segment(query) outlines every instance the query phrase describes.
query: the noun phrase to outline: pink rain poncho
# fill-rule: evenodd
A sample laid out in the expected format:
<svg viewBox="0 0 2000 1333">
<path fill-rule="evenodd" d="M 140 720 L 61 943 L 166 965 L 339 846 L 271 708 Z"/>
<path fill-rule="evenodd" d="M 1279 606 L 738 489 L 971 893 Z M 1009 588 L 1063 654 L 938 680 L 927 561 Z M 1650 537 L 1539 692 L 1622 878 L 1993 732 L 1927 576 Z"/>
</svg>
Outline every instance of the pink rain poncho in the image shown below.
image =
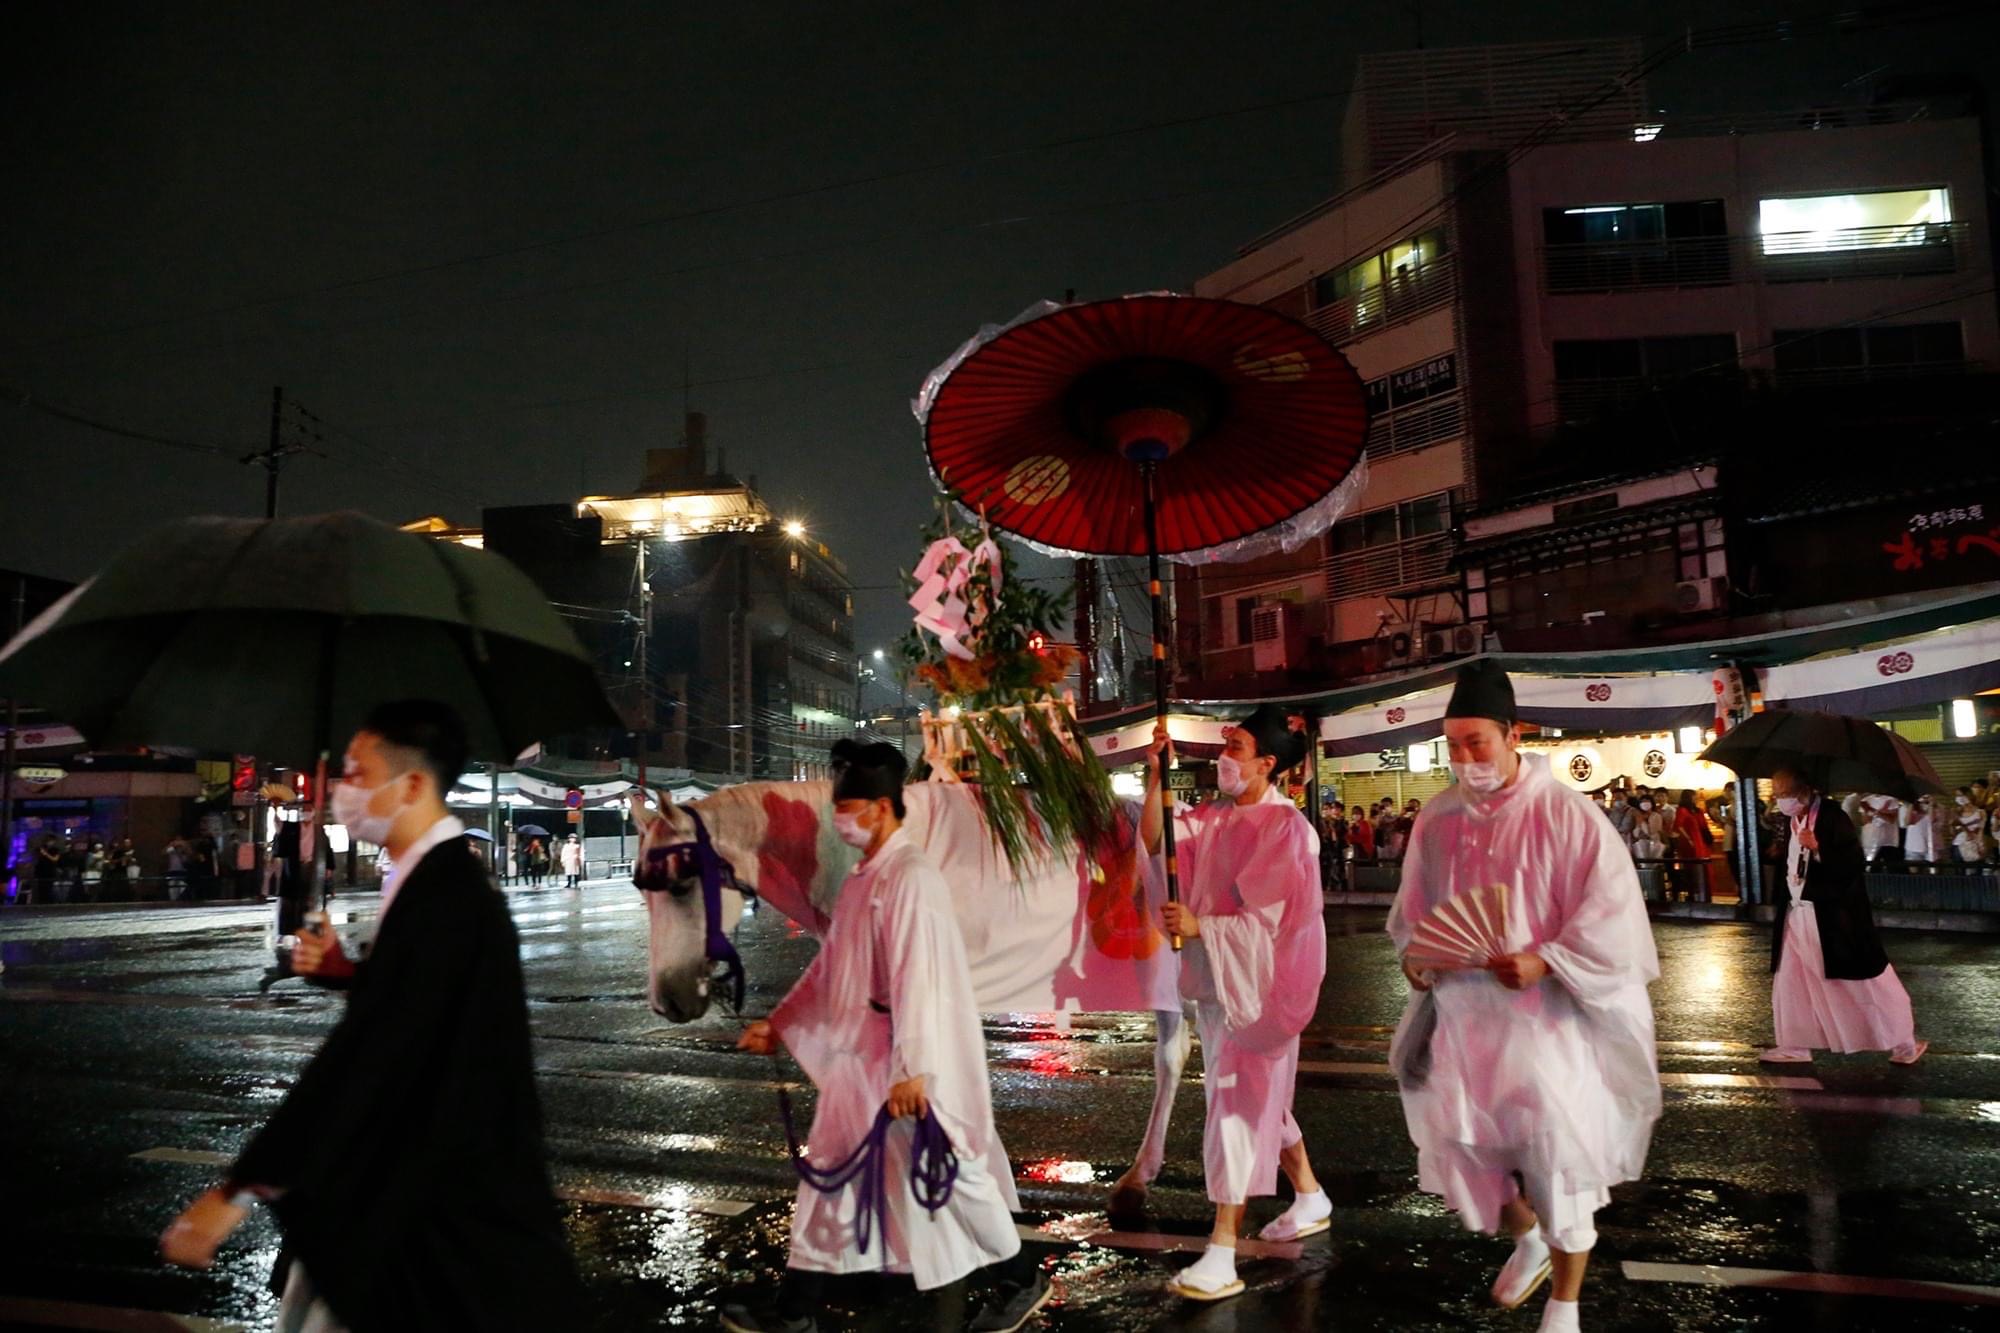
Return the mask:
<svg viewBox="0 0 2000 1333">
<path fill-rule="evenodd" d="M 1280 1151 L 1301 1137 L 1291 1111 L 1301 1033 L 1315 1012 L 1325 971 L 1326 944 L 1316 832 L 1280 790 L 1272 788 L 1253 806 L 1220 801 L 1175 817 L 1182 900 L 1198 918 L 1200 935 L 1187 941 L 1180 968 L 1181 995 L 1194 1002 L 1203 1055 L 1205 1100 L 1204 1161 L 1209 1197 L 1213 1202 L 1237 1204 L 1275 1192 Z M 1163 875 L 1162 857 L 1150 858 L 1149 873 L 1157 882 Z"/>
<path fill-rule="evenodd" d="M 1496 1230 L 1500 1208 L 1517 1193 L 1512 1173 L 1521 1173 L 1550 1243 L 1563 1250 L 1587 1250 L 1595 1238 L 1591 1218 L 1613 1185 L 1639 1177 L 1662 1101 L 1648 985 L 1659 974 L 1656 951 L 1633 863 L 1614 828 L 1584 795 L 1555 781 L 1543 756 L 1524 754 L 1515 783 L 1485 798 L 1469 798 L 1464 786 L 1454 786 L 1427 805 L 1416 823 L 1387 927 L 1401 953 L 1426 913 L 1459 893 L 1496 883 L 1509 886 L 1506 947 L 1539 955 L 1550 970 L 1544 981 L 1520 991 L 1507 990 L 1488 970 L 1442 971 L 1431 991 L 1413 994 L 1392 1048 L 1410 1134 L 1418 1149 L 1421 1188 L 1443 1196 L 1471 1229 Z"/>
</svg>

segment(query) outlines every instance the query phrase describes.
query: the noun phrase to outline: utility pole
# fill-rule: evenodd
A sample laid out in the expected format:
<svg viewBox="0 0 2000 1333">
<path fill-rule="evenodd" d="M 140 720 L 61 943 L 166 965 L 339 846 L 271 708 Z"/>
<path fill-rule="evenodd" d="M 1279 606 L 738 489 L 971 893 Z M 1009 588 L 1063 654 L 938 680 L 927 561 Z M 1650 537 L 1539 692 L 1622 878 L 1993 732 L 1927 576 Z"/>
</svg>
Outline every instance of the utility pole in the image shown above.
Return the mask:
<svg viewBox="0 0 2000 1333">
<path fill-rule="evenodd" d="M 4 761 L 0 763 L 0 858 L 5 858 L 8 871 L 18 874 L 13 864 L 14 793 L 13 788 L 19 724 L 19 700 L 9 695 L 6 708 L 6 734 L 4 744 Z M 17 574 L 12 602 L 10 639 L 19 634 L 24 625 L 26 574 Z"/>
<path fill-rule="evenodd" d="M 278 474 L 290 456 L 306 452 L 305 438 L 320 439 L 319 418 L 295 402 L 291 408 L 299 417 L 291 424 L 299 439 L 291 444 L 284 443 L 284 385 L 270 389 L 270 436 L 261 452 L 245 454 L 237 461 L 264 467 L 264 517 L 271 518 L 278 516 Z"/>
<path fill-rule="evenodd" d="M 636 760 L 637 784 L 643 791 L 646 785 L 647 752 L 652 731 L 652 705 L 648 659 L 652 597 L 647 564 L 647 537 L 642 533 L 636 537 L 636 572 L 639 605 L 637 637 L 634 659 L 637 671 L 638 702 L 634 714 L 639 730 Z"/>
<path fill-rule="evenodd" d="M 277 514 L 279 487 L 279 471 L 283 455 L 280 448 L 283 402 L 283 386 L 274 386 L 269 436 L 266 450 L 262 458 L 262 464 L 266 470 L 266 519 L 275 519 Z"/>
<path fill-rule="evenodd" d="M 1081 656 L 1082 712 L 1087 715 L 1094 711 L 1097 700 L 1097 685 L 1098 669 L 1095 628 L 1097 605 L 1096 563 L 1088 557 L 1079 557 L 1074 564 L 1074 617 L 1078 646 Z"/>
<path fill-rule="evenodd" d="M 1113 685 L 1115 706 L 1123 708 L 1127 698 L 1127 666 L 1125 652 L 1125 637 L 1121 606 L 1117 594 L 1115 576 L 1109 581 L 1111 585 L 1110 607 L 1111 619 L 1111 652 L 1114 680 Z"/>
</svg>

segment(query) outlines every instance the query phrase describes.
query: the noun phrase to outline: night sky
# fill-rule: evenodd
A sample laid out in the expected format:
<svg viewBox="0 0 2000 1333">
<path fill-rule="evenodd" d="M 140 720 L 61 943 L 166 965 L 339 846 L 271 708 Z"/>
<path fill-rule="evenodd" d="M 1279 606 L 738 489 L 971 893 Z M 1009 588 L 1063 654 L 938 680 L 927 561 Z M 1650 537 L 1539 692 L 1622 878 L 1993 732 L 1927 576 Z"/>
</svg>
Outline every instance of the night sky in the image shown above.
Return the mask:
<svg viewBox="0 0 2000 1333">
<path fill-rule="evenodd" d="M 1419 7 L 1410 4 L 1148 3 L 63 6 L 17 25 L 3 120 L 7 177 L 0 268 L 0 386 L 124 428 L 223 450 L 219 454 L 129 440 L 0 404 L 0 567 L 81 578 L 134 530 L 188 512 L 262 513 L 262 474 L 233 460 L 263 443 L 274 383 L 325 421 L 325 440 L 284 473 L 284 513 L 355 507 L 398 521 L 434 511 L 470 523 L 481 505 L 572 501 L 580 492 L 634 489 L 646 447 L 677 441 L 686 372 L 728 466 L 830 543 L 854 571 L 863 651 L 906 626 L 894 572 L 911 562 L 931 494 L 908 401 L 925 372 L 979 326 L 1070 288 L 1087 297 L 1190 284 L 1248 239 L 1338 188 L 1338 127 L 1357 54 L 1416 45 Z M 1653 81 L 1653 100 L 1670 113 L 1835 101 L 1843 83 L 1882 67 L 1906 74 L 1993 55 L 1951 25 L 1686 56 Z M 1589 7 L 1475 1 L 1421 6 L 1430 46 L 1632 33 L 1663 41 L 1682 26 L 1825 12 L 1843 5 L 1653 4 Z"/>
</svg>

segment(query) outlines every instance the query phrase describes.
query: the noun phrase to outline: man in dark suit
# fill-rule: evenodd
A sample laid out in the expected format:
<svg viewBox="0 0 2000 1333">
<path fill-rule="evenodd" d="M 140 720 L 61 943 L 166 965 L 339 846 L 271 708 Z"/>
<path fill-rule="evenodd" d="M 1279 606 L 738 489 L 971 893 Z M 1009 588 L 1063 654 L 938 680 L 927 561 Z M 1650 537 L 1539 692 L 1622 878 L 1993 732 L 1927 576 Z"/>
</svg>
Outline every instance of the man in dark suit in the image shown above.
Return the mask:
<svg viewBox="0 0 2000 1333">
<path fill-rule="evenodd" d="M 377 708 L 347 748 L 344 777 L 332 800 L 334 817 L 355 836 L 388 847 L 395 869 L 384 889 L 374 946 L 357 964 L 323 926 L 299 937 L 292 964 L 299 973 L 350 990 L 347 1011 L 276 1112 L 242 1152 L 223 1183 L 196 1199 L 162 1236 L 162 1252 L 171 1262 L 205 1268 L 254 1201 L 271 1205 L 286 1238 L 275 1283 L 283 1293 L 278 1326 L 341 1329 L 523 1329 L 561 1326 L 575 1318 L 580 1289 L 561 1228 L 545 1162 L 517 937 L 502 898 L 470 851 L 443 799 L 468 757 L 463 725 L 449 707 L 411 700 Z"/>
<path fill-rule="evenodd" d="M 1790 828 L 1782 865 L 1786 891 L 1777 895 L 1772 945 L 1774 1045 L 1760 1059 L 1774 1063 L 1809 1063 L 1814 1048 L 1846 1052 L 1886 1050 L 1897 1064 L 1915 1064 L 1929 1044 L 1916 1038 L 1910 1001 L 1879 940 L 1865 886 L 1866 865 L 1856 826 L 1804 774 L 1781 769 L 1772 778 L 1774 800 Z"/>
</svg>

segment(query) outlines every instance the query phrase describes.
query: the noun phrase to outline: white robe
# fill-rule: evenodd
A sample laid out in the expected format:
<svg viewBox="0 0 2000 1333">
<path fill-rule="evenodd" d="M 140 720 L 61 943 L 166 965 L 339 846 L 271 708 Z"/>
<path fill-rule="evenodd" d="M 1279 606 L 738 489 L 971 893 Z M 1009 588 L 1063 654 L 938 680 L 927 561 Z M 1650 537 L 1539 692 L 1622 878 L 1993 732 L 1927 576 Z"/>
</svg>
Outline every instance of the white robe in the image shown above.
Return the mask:
<svg viewBox="0 0 2000 1333">
<path fill-rule="evenodd" d="M 927 1078 L 926 1095 L 958 1158 L 959 1171 L 948 1205 L 932 1214 L 916 1201 L 908 1181 L 912 1121 L 901 1120 L 890 1130 L 887 1174 L 888 1236 L 871 1236 L 868 1253 L 860 1253 L 854 1239 L 858 1181 L 829 1196 L 801 1181 L 792 1229 L 789 1266 L 818 1272 L 884 1271 L 911 1274 L 920 1291 L 942 1286 L 1019 1252 L 1020 1239 L 1011 1213 L 1019 1207 L 1009 1163 L 993 1122 L 983 1036 L 947 885 L 917 843 L 901 829 L 843 883 L 820 952 L 769 1020 L 819 1090 L 807 1147 L 809 1159 L 822 1165 L 840 1161 L 867 1135 L 893 1084 L 920 1074 Z"/>
<path fill-rule="evenodd" d="M 1204 1164 L 1210 1200 L 1234 1205 L 1275 1192 L 1280 1151 L 1301 1137 L 1291 1112 L 1300 1036 L 1316 1009 L 1325 970 L 1326 944 L 1316 831 L 1282 793 L 1274 787 L 1250 807 L 1222 801 L 1176 816 L 1175 833 L 1182 902 L 1198 917 L 1199 936 L 1186 942 L 1180 966 L 1181 995 L 1195 1003 L 1204 1064 Z M 1149 857 L 1149 874 L 1157 881 L 1164 876 L 1163 856 Z"/>
<path fill-rule="evenodd" d="M 1658 976 L 1657 955 L 1637 876 L 1617 834 L 1583 795 L 1554 781 L 1544 756 L 1523 754 L 1521 775 L 1510 787 L 1475 802 L 1457 785 L 1433 800 L 1419 817 L 1387 927 L 1401 953 L 1426 913 L 1459 893 L 1498 882 L 1509 885 L 1506 948 L 1540 955 L 1551 974 L 1536 986 L 1512 992 L 1484 969 L 1440 973 L 1431 992 L 1413 994 L 1393 1050 L 1409 1132 L 1418 1148 L 1421 1187 L 1444 1197 L 1470 1229 L 1494 1230 L 1519 1170 L 1553 1244 L 1582 1249 L 1594 1238 L 1589 1218 L 1608 1198 L 1609 1186 L 1639 1177 L 1662 1102 L 1648 984 Z M 1425 1073 L 1419 1046 L 1431 1021 Z"/>
</svg>

